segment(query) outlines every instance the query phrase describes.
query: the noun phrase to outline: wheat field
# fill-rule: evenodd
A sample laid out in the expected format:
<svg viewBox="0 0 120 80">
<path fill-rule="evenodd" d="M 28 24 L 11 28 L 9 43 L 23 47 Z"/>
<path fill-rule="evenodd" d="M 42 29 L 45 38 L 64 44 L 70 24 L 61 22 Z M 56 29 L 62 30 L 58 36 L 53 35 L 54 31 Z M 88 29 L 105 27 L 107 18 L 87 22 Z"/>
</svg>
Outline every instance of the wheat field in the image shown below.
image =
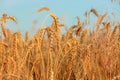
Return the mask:
<svg viewBox="0 0 120 80">
<path fill-rule="evenodd" d="M 87 14 L 95 14 L 98 20 L 95 23 L 94 27 L 91 31 L 88 27 L 85 27 L 90 24 L 89 23 L 81 22 L 79 17 L 75 18 L 77 19 L 77 24 L 70 27 L 67 30 L 63 35 L 61 29 L 65 29 L 65 25 L 61 23 L 59 17 L 58 17 L 54 14 L 53 13 L 49 15 L 53 20 L 53 22 L 48 26 L 44 26 L 44 28 L 40 28 L 38 32 L 31 38 L 28 32 L 23 36 L 22 37 L 22 32 L 12 32 L 10 29 L 6 28 L 6 23 L 8 20 L 12 20 L 13 22 L 18 23 L 15 17 L 13 16 L 9 16 L 9 14 L 5 14 L 1 15 L 0 22 L 1 26 L 0 45 L 0 80 L 120 80 L 120 25 L 119 23 L 115 25 L 107 20 L 107 13 L 102 15 L 98 14 L 98 13 L 95 9 L 91 9 L 89 13 Z M 43 10 L 49 11 L 50 9 L 46 7 L 42 7 L 44 8 L 38 10 L 38 12 L 45 11 Z"/>
</svg>

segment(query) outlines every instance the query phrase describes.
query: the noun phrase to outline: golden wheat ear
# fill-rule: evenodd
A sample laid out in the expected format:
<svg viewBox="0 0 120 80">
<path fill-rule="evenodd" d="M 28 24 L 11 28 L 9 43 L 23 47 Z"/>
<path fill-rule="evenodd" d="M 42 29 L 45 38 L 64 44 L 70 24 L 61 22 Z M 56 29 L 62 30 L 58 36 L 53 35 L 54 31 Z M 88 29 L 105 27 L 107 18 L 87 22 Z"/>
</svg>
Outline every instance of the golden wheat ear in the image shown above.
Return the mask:
<svg viewBox="0 0 120 80">
<path fill-rule="evenodd" d="M 7 19 L 7 14 L 3 13 L 5 14 L 2 14 L 2 19 L 1 17 L 2 21 L 2 22 L 6 23 Z"/>
<path fill-rule="evenodd" d="M 77 16 L 78 25 L 80 25 L 80 18 Z"/>
<path fill-rule="evenodd" d="M 48 11 L 49 11 L 51 10 L 47 7 L 43 7 L 37 10 L 39 11 L 36 12 Z"/>
<path fill-rule="evenodd" d="M 7 19 L 9 19 L 17 23 L 17 19 L 13 16 L 7 16 Z"/>
<path fill-rule="evenodd" d="M 4 13 L 2 16 L 1 21 L 5 22 L 5 24 L 7 20 L 11 20 L 17 23 L 17 19 L 13 16 L 10 16 Z"/>
<path fill-rule="evenodd" d="M 89 11 L 91 12 L 97 16 L 98 18 L 99 16 L 99 15 L 97 11 L 93 8 Z"/>
<path fill-rule="evenodd" d="M 54 20 L 55 25 L 58 27 L 59 21 L 59 19 L 55 14 L 51 13 L 50 15 Z"/>
<path fill-rule="evenodd" d="M 50 16 L 53 18 L 57 18 L 55 14 L 51 13 Z"/>
</svg>

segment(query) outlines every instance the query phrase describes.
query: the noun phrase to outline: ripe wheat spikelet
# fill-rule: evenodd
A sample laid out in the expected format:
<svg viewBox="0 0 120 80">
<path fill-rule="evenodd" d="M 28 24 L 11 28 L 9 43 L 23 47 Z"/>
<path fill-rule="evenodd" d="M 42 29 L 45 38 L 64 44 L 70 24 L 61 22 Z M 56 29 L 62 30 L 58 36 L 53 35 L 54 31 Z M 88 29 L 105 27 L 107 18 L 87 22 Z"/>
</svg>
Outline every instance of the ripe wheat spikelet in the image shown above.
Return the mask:
<svg viewBox="0 0 120 80">
<path fill-rule="evenodd" d="M 118 28 L 118 26 L 115 26 L 115 27 L 111 35 L 112 39 L 113 38 L 116 36 Z"/>
<path fill-rule="evenodd" d="M 30 33 L 26 32 L 25 37 L 25 41 L 28 41 L 29 39 L 29 34 Z"/>
<path fill-rule="evenodd" d="M 15 53 L 16 55 L 17 47 L 17 33 L 12 34 L 14 35 L 13 46 Z"/>
<path fill-rule="evenodd" d="M 57 31 L 59 20 L 59 18 L 54 14 L 50 14 L 50 15 L 54 20 L 55 26 Z"/>
<path fill-rule="evenodd" d="M 43 7 L 39 9 L 38 12 L 46 11 L 50 11 L 51 10 L 47 7 Z"/>
<path fill-rule="evenodd" d="M 48 79 L 53 80 L 54 76 L 53 66 L 54 68 L 53 63 L 54 63 L 53 60 L 53 54 L 54 56 L 53 51 L 54 46 L 53 48 L 53 46 L 54 42 L 53 44 L 54 40 L 54 31 L 50 28 L 46 28 L 47 31 L 49 36 L 49 48 L 48 57 L 50 61 L 48 61 L 48 64 L 51 64 L 48 66 L 50 66 L 49 70 L 50 69 L 49 71 L 51 71 L 47 74 L 48 78 Z"/>
<path fill-rule="evenodd" d="M 78 25 L 82 25 L 80 23 L 80 19 L 81 18 L 77 17 L 78 23 Z"/>
<path fill-rule="evenodd" d="M 17 19 L 15 17 L 11 16 L 7 16 L 7 19 L 9 19 L 17 23 Z"/>
<path fill-rule="evenodd" d="M 17 22 L 16 18 L 12 16 L 8 16 L 8 15 L 4 13 L 0 19 L 0 21 L 2 29 L 3 34 L 5 38 L 8 38 L 8 35 L 7 30 L 4 25 L 6 24 L 4 23 L 8 22 L 6 21 L 10 19 L 11 20 L 17 23 Z"/>
<path fill-rule="evenodd" d="M 97 11 L 93 8 L 92 8 L 90 12 L 94 13 L 98 18 L 99 16 L 99 15 Z"/>
<path fill-rule="evenodd" d="M 17 32 L 13 34 L 13 43 L 12 41 L 13 45 L 12 48 L 13 46 L 12 50 L 13 48 L 13 56 L 16 61 L 19 61 L 20 56 L 18 55 L 20 55 L 19 52 L 18 48 L 18 44 L 20 44 L 19 42 L 20 38 L 19 36 L 19 32 Z M 19 45 L 19 46 L 20 46 L 21 45 Z"/>
<path fill-rule="evenodd" d="M 55 32 L 55 33 L 58 37 L 59 39 L 60 37 L 60 26 L 61 26 L 63 25 L 59 23 L 59 18 L 54 14 L 50 14 L 50 15 L 54 20 L 54 24 L 56 25 L 52 25 L 52 27 Z"/>
<path fill-rule="evenodd" d="M 17 23 L 17 21 L 15 17 L 14 16 L 10 16 L 4 13 L 2 16 L 2 21 L 6 23 L 7 20 L 11 20 Z"/>
<path fill-rule="evenodd" d="M 77 27 L 76 34 L 77 35 L 79 36 L 81 31 L 82 31 L 82 26 L 80 22 L 80 18 L 78 17 L 77 16 L 78 23 Z"/>
<path fill-rule="evenodd" d="M 110 22 L 106 22 L 104 25 L 103 30 L 106 30 L 107 33 L 109 33 L 111 29 L 111 25 Z"/>
<path fill-rule="evenodd" d="M 78 26 L 78 28 L 76 32 L 77 33 L 75 34 L 79 36 L 81 31 L 82 31 L 82 26 Z"/>
</svg>

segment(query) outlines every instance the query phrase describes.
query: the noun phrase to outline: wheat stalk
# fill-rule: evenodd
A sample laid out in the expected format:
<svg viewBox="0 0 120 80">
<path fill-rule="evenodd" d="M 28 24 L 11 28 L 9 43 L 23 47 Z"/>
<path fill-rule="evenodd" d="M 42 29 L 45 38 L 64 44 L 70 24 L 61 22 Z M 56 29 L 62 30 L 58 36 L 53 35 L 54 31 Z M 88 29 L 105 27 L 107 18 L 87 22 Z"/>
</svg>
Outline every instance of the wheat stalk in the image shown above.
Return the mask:
<svg viewBox="0 0 120 80">
<path fill-rule="evenodd" d="M 55 14 L 50 14 L 50 15 L 54 20 L 55 27 L 53 26 L 57 32 L 58 29 L 59 19 Z"/>
<path fill-rule="evenodd" d="M 100 26 L 103 20 L 107 15 L 107 13 L 105 14 L 101 16 L 100 15 L 96 24 L 97 29 L 96 27 L 96 33 L 100 28 Z"/>
<path fill-rule="evenodd" d="M 5 38 L 9 38 L 8 37 L 7 31 L 4 25 L 2 23 L 1 25 L 3 34 Z"/>
<path fill-rule="evenodd" d="M 117 33 L 118 26 L 115 26 L 115 27 L 111 35 L 112 38 L 114 38 Z"/>
<path fill-rule="evenodd" d="M 6 23 L 7 20 L 11 20 L 17 23 L 17 21 L 15 17 L 14 16 L 10 16 L 4 13 L 2 16 L 2 21 Z"/>
<path fill-rule="evenodd" d="M 25 38 L 26 43 L 29 39 L 29 34 L 30 33 L 26 32 L 25 37 Z"/>
<path fill-rule="evenodd" d="M 82 32 L 81 37 L 81 41 L 79 42 L 83 43 L 84 40 L 85 42 L 85 38 L 89 30 L 87 29 L 86 29 Z"/>
</svg>

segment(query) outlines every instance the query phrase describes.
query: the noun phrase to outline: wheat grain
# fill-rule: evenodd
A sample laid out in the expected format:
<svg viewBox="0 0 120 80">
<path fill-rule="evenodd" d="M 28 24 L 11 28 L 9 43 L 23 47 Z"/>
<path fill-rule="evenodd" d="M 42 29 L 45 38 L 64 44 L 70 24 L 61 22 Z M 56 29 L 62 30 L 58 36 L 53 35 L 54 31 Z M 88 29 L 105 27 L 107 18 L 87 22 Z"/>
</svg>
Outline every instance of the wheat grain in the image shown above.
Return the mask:
<svg viewBox="0 0 120 80">
<path fill-rule="evenodd" d="M 0 44 L 6 46 L 4 47 L 8 47 L 8 44 L 4 42 L 0 43 Z"/>
</svg>

